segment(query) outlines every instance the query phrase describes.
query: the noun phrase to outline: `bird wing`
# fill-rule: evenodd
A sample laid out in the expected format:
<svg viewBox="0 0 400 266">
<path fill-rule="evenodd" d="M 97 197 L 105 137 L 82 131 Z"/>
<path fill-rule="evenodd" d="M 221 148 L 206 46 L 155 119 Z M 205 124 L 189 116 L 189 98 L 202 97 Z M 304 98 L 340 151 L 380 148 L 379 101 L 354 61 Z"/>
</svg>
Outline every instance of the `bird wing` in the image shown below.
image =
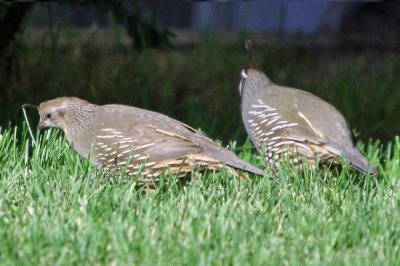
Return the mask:
<svg viewBox="0 0 400 266">
<path fill-rule="evenodd" d="M 195 154 L 203 152 L 203 148 L 191 140 L 180 135 L 175 133 L 159 129 L 152 125 L 148 125 L 154 130 L 154 139 L 158 140 L 152 142 L 156 144 L 150 147 L 145 151 L 148 153 L 152 160 L 164 160 L 174 158 L 179 158 L 189 154 Z"/>
<path fill-rule="evenodd" d="M 108 105 L 100 107 L 95 124 L 90 127 L 93 129 L 91 136 L 95 135 L 90 141 L 94 146 L 94 161 L 99 164 L 103 165 L 116 164 L 138 164 L 178 159 L 190 154 L 194 154 L 201 153 L 203 149 L 198 145 L 189 139 L 179 134 L 175 133 L 175 127 L 184 128 L 181 125 L 173 124 L 167 119 L 160 115 L 154 115 L 152 112 L 136 108 L 119 105 Z"/>
<path fill-rule="evenodd" d="M 112 127 L 112 125 L 107 125 L 107 128 L 99 128 L 96 135 L 95 146 L 95 151 L 101 161 L 111 161 L 116 158 L 121 162 L 129 161 L 134 164 L 139 164 L 145 162 L 156 162 L 181 158 L 189 154 L 202 153 L 202 148 L 190 140 L 171 132 L 159 129 L 150 124 L 136 124 L 136 125 L 126 127 L 126 130 L 119 130 Z"/>
<path fill-rule="evenodd" d="M 341 144 L 349 147 L 353 146 L 352 136 L 348 124 L 343 116 L 335 107 L 316 96 L 310 93 L 300 90 L 296 90 L 296 101 L 297 105 L 303 114 L 307 119 L 313 127 L 317 128 L 328 142 L 337 143 L 341 143 Z"/>
<path fill-rule="evenodd" d="M 101 119 L 106 127 L 98 128 L 98 134 L 109 133 L 113 136 L 109 139 L 105 136 L 101 138 L 105 141 L 96 140 L 96 146 L 101 148 L 103 147 L 110 149 L 109 145 L 113 146 L 112 149 L 117 149 L 116 145 L 118 145 L 118 151 L 111 155 L 121 154 L 121 149 L 125 149 L 122 153 L 129 155 L 129 148 L 134 154 L 132 160 L 133 163 L 139 163 L 141 159 L 147 162 L 155 162 L 182 158 L 188 155 L 193 155 L 201 161 L 217 162 L 221 162 L 239 169 L 243 169 L 257 174 L 262 175 L 263 171 L 239 159 L 235 154 L 213 142 L 213 141 L 202 133 L 183 123 L 161 114 L 146 110 L 118 105 L 107 105 L 107 112 L 100 113 Z M 104 153 L 101 161 L 108 160 L 112 160 L 112 156 L 104 158 Z M 126 122 L 121 125 L 121 120 Z"/>
<path fill-rule="evenodd" d="M 323 143 L 325 140 L 323 133 L 318 130 L 305 115 L 299 109 L 298 102 L 295 95 L 291 91 L 287 90 L 282 92 L 274 88 L 268 91 L 264 90 L 260 95 L 256 101 L 248 106 L 248 110 L 244 115 L 245 122 L 253 133 L 253 135 L 263 135 L 263 139 L 270 141 L 270 140 L 283 141 L 306 141 L 316 143 Z"/>
</svg>

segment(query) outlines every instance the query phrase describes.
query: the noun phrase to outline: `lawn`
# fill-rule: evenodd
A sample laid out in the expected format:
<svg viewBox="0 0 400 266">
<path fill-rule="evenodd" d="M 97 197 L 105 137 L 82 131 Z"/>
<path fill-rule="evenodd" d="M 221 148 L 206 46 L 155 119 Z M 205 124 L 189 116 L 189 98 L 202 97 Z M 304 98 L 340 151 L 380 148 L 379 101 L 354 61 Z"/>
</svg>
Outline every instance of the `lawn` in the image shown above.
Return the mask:
<svg viewBox="0 0 400 266">
<path fill-rule="evenodd" d="M 136 187 L 135 178 L 114 178 L 105 175 L 82 158 L 70 147 L 61 133 L 55 130 L 35 135 L 35 142 L 28 133 L 21 111 L 21 103 L 37 104 L 41 101 L 60 96 L 78 96 L 99 104 L 122 103 L 161 112 L 202 130 L 234 151 L 243 159 L 263 168 L 264 164 L 251 147 L 242 126 L 238 88 L 241 70 L 247 63 L 241 39 L 233 43 L 221 43 L 216 36 L 203 36 L 196 45 L 161 51 L 146 49 L 141 53 L 135 52 L 118 42 L 118 38 L 108 38 L 114 42 L 108 46 L 94 42 L 96 32 L 78 37 L 72 30 L 63 30 L 58 41 L 46 36 L 28 30 L 17 39 L 17 58 L 7 87 L 0 94 L 0 265 L 134 265 L 400 265 L 400 138 L 395 136 L 400 133 L 400 93 L 398 89 L 400 58 L 398 52 L 336 47 L 286 47 L 280 44 L 254 45 L 254 62 L 276 83 L 311 91 L 331 103 L 343 113 L 357 136 L 359 150 L 379 166 L 379 176 L 364 175 L 345 168 L 335 177 L 328 170 L 315 171 L 307 169 L 299 175 L 287 164 L 278 174 L 276 180 L 252 176 L 247 180 L 241 180 L 226 173 L 195 173 L 189 183 L 183 184 L 171 176 L 163 176 L 163 182 L 152 191 Z M 33 129 L 38 119 L 33 109 L 28 113 Z"/>
<path fill-rule="evenodd" d="M 3 265 L 63 265 L 78 264 L 209 265 L 339 265 L 398 265 L 400 261 L 400 231 L 399 220 L 400 180 L 400 140 L 396 137 L 384 150 L 376 143 L 362 149 L 375 161 L 379 157 L 382 163 L 379 167 L 381 173 L 376 177 L 355 173 L 345 167 L 339 176 L 333 176 L 325 170 L 319 171 L 306 170 L 301 176 L 286 165 L 279 173 L 277 181 L 259 177 L 252 177 L 248 180 L 241 180 L 226 173 L 195 173 L 191 181 L 183 185 L 173 177 L 165 176 L 162 183 L 153 191 L 135 188 L 135 178 L 113 178 L 104 176 L 100 171 L 78 156 L 68 144 L 62 134 L 54 130 L 41 134 L 33 144 L 25 127 L 2 131 L 0 141 L 0 258 Z M 239 150 L 240 157 L 264 167 L 248 142 Z"/>
</svg>

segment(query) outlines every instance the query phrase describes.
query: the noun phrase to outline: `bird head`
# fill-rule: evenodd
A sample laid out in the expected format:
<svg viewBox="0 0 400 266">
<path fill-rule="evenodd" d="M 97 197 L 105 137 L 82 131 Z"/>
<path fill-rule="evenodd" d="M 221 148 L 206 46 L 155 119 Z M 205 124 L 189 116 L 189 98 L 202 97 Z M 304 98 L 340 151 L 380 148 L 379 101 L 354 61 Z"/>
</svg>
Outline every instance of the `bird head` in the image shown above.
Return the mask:
<svg viewBox="0 0 400 266">
<path fill-rule="evenodd" d="M 44 102 L 39 105 L 38 110 L 40 117 L 39 123 L 38 126 L 39 129 L 52 128 L 58 128 L 63 129 L 65 124 L 64 121 L 65 111 L 66 113 L 65 101 L 64 99 L 56 98 L 58 99 L 51 100 Z"/>
<path fill-rule="evenodd" d="M 39 129 L 52 128 L 58 128 L 64 131 L 72 128 L 77 120 L 85 120 L 79 117 L 86 114 L 86 112 L 81 112 L 85 109 L 84 106 L 90 105 L 87 101 L 74 97 L 61 97 L 43 102 L 37 107 L 40 117 L 38 127 Z"/>
</svg>

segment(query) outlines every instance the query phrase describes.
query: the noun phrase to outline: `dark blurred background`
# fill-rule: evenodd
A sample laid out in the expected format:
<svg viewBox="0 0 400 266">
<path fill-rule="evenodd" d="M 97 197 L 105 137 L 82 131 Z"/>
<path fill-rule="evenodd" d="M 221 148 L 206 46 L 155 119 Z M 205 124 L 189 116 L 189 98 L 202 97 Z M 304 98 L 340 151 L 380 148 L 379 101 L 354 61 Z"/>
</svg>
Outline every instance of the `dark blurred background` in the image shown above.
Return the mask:
<svg viewBox="0 0 400 266">
<path fill-rule="evenodd" d="M 55 3 L 0 3 L 0 125 L 4 128 L 23 123 L 21 104 L 26 102 L 37 104 L 44 100 L 64 95 L 81 97 L 99 104 L 122 103 L 159 111 L 205 131 L 213 137 L 225 141 L 235 139 L 242 143 L 246 137 L 241 123 L 238 87 L 241 69 L 248 63 L 242 42 L 247 38 L 253 39 L 255 63 L 276 83 L 309 91 L 330 102 L 343 113 L 359 139 L 366 141 L 373 137 L 386 142 L 398 134 L 400 127 L 400 76 L 400 6 L 399 2 L 369 3 L 278 1 L 271 2 L 221 1 L 216 2 L 148 1 L 62 1 Z M 32 112 L 33 120 L 38 115 Z"/>
</svg>

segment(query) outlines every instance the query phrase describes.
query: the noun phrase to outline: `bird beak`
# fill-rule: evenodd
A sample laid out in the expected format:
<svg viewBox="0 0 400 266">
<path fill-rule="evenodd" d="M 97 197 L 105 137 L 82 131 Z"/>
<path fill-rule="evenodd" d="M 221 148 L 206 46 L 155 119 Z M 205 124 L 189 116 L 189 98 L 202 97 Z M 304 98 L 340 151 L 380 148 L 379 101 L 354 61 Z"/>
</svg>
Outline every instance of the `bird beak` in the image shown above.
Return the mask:
<svg viewBox="0 0 400 266">
<path fill-rule="evenodd" d="M 39 122 L 37 126 L 37 129 L 40 131 L 42 131 L 45 127 L 43 123 L 41 122 Z"/>
</svg>

